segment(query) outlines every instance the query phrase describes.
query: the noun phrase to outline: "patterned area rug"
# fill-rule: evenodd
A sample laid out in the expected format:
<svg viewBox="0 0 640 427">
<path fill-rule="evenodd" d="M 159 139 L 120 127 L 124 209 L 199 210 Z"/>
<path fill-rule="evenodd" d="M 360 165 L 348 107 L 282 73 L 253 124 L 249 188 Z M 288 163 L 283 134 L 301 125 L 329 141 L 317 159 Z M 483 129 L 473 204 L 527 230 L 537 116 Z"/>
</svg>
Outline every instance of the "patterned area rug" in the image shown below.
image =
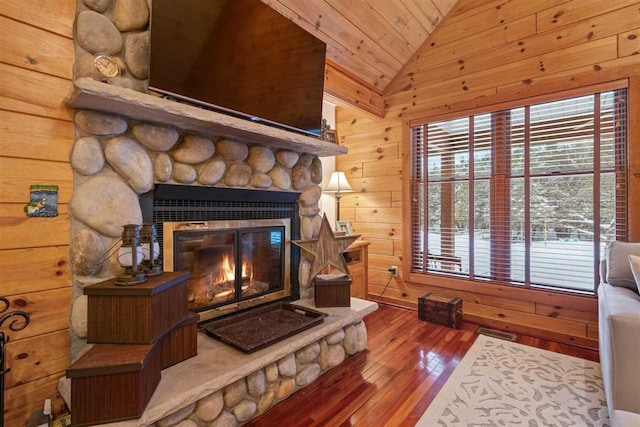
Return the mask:
<svg viewBox="0 0 640 427">
<path fill-rule="evenodd" d="M 444 426 L 524 426 L 528 427 L 545 426 L 609 426 L 609 421 L 599 363 L 589 361 L 498 339 L 480 335 L 416 425 L 421 427 Z"/>
</svg>

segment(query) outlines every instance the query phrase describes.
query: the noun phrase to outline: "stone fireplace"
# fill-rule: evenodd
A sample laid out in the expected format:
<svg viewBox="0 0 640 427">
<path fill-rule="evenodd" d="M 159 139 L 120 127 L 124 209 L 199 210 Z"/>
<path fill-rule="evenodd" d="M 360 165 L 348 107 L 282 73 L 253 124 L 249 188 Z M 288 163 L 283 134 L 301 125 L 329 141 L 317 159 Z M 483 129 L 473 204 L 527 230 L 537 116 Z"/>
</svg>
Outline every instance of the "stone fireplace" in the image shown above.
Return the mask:
<svg viewBox="0 0 640 427">
<path fill-rule="evenodd" d="M 309 239 L 317 236 L 322 221 L 318 204 L 321 193 L 322 169 L 319 156 L 345 154 L 345 147 L 286 131 L 246 121 L 147 94 L 148 60 L 148 4 L 146 0 L 120 2 L 79 0 L 75 36 L 76 53 L 75 90 L 66 101 L 75 110 L 75 143 L 69 158 L 74 175 L 74 191 L 69 204 L 71 227 L 70 263 L 73 271 L 73 300 L 70 311 L 72 363 L 90 347 L 87 343 L 87 300 L 82 288 L 119 275 L 123 271 L 115 258 L 123 225 L 154 221 L 165 243 L 164 222 L 190 223 L 246 220 L 247 211 L 268 220 L 287 219 L 291 239 Z M 199 337 L 199 356 L 163 371 L 163 379 L 144 417 L 131 425 L 146 425 L 157 421 L 164 426 L 215 422 L 230 425 L 248 420 L 318 378 L 321 373 L 341 363 L 348 356 L 364 350 L 367 339 L 363 316 L 375 309 L 375 303 L 358 301 L 353 309 L 335 309 L 323 324 L 298 337 L 291 337 L 273 349 L 239 356 L 236 352 L 205 337 Z M 278 272 L 275 261 L 261 266 L 259 297 L 274 294 L 284 298 L 308 300 L 313 297 L 313 286 L 309 279 L 310 263 L 293 248 Z M 214 292 L 212 310 L 236 303 L 242 309 L 244 280 L 251 280 L 251 273 L 236 266 L 237 274 Z M 94 68 L 94 57 L 109 53 L 121 71 L 117 77 L 105 78 Z M 229 250 L 229 240 L 210 238 L 204 244 L 199 262 Z M 231 289 L 232 280 L 234 293 L 240 294 L 240 302 L 215 301 Z M 240 217 L 228 217 L 233 208 L 253 203 Z M 269 233 L 254 238 L 272 241 L 278 237 Z M 187 208 L 188 217 L 177 215 L 175 207 Z M 196 369 L 204 364 L 212 366 L 205 375 Z M 280 280 L 283 290 L 269 288 Z M 242 241 L 242 232 L 234 231 L 235 239 Z M 289 285 L 288 295 L 280 294 Z"/>
<path fill-rule="evenodd" d="M 71 257 L 76 297 L 71 308 L 72 340 L 72 360 L 77 357 L 86 337 L 86 297 L 81 295 L 83 287 L 119 274 L 121 269 L 112 253 L 119 240 L 122 225 L 130 223 L 139 224 L 145 219 L 153 220 L 160 230 L 164 221 L 161 215 L 172 216 L 181 221 L 220 220 L 230 218 L 231 207 L 220 206 L 218 210 L 204 206 L 230 197 L 219 192 L 242 189 L 245 193 L 237 193 L 238 200 L 229 203 L 256 203 L 248 212 L 260 212 L 263 217 L 284 209 L 259 205 L 284 200 L 291 206 L 286 213 L 290 221 L 292 237 L 307 239 L 317 235 L 320 224 L 318 203 L 322 174 L 319 158 L 315 155 L 287 150 L 274 150 L 270 147 L 222 138 L 218 136 L 197 134 L 158 123 L 151 123 L 90 110 L 81 110 L 76 113 L 76 141 L 71 154 L 71 165 L 74 170 L 75 190 L 70 202 L 72 240 Z M 308 276 L 310 264 L 294 251 L 294 263 L 287 266 L 295 285 L 294 297 L 310 298 L 313 294 Z M 160 206 L 168 204 L 190 206 L 179 216 L 175 207 Z"/>
<path fill-rule="evenodd" d="M 191 129 L 201 124 L 175 127 L 176 120 L 148 121 L 136 114 L 115 114 L 126 109 L 108 107 L 115 97 L 137 105 L 155 103 L 153 115 L 171 108 L 201 113 L 198 109 L 92 81 L 80 80 L 76 84 L 82 91 L 70 104 L 79 108 L 76 114 L 76 140 L 70 158 L 74 174 L 74 192 L 69 204 L 72 236 L 70 256 L 74 279 L 74 298 L 71 308 L 71 357 L 73 362 L 87 350 L 87 297 L 83 295 L 83 288 L 120 274 L 121 268 L 113 255 L 116 251 L 123 224 L 154 221 L 160 230 L 165 223 L 192 224 L 223 221 L 247 224 L 245 218 L 229 219 L 230 212 L 237 209 L 237 205 L 248 205 L 244 215 L 289 222 L 291 239 L 316 237 L 321 223 L 319 204 L 322 174 L 318 155 L 285 148 L 297 146 L 279 138 L 271 144 L 229 138 L 223 135 L 196 133 Z M 241 423 L 264 412 L 290 394 L 314 381 L 324 372 L 343 362 L 347 357 L 365 349 L 367 337 L 362 317 L 375 309 L 376 303 L 357 301 L 352 308 L 330 309 L 329 315 L 321 325 L 251 355 L 240 355 L 236 351 L 199 333 L 198 356 L 163 371 L 163 379 L 142 419 L 126 424 L 140 427 L 161 420 L 163 425 L 172 426 L 187 418 L 194 422 Z M 301 304 L 312 308 L 313 288 L 309 280 L 310 262 L 293 249 L 289 260 L 283 268 L 290 272 L 290 298 L 303 298 Z M 84 97 L 93 84 L 100 88 L 98 103 Z M 305 150 L 324 152 L 323 142 L 315 142 Z M 60 392 L 68 397 L 68 381 L 62 378 Z M 191 216 L 181 218 L 176 211 L 178 205 Z M 246 275 L 241 274 L 236 289 L 241 289 Z M 204 246 L 226 245 L 218 240 Z M 238 201 L 224 193 L 240 194 Z M 259 238 L 272 240 L 269 233 Z M 267 135 L 272 129 L 260 127 Z M 167 240 L 163 229 L 162 242 Z"/>
</svg>

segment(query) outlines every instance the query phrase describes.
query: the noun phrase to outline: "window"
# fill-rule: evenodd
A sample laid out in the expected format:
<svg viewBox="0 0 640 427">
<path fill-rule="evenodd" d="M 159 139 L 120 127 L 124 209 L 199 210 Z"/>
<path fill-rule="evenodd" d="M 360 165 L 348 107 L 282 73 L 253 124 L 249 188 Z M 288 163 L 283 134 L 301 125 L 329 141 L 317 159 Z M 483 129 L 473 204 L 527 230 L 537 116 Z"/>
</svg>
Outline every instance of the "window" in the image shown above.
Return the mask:
<svg viewBox="0 0 640 427">
<path fill-rule="evenodd" d="M 589 292 L 593 292 L 598 281 L 598 267 L 606 242 L 627 239 L 626 198 L 627 90 L 623 88 L 505 110 L 418 125 L 411 128 L 411 272 L 431 272 L 494 282 Z"/>
</svg>

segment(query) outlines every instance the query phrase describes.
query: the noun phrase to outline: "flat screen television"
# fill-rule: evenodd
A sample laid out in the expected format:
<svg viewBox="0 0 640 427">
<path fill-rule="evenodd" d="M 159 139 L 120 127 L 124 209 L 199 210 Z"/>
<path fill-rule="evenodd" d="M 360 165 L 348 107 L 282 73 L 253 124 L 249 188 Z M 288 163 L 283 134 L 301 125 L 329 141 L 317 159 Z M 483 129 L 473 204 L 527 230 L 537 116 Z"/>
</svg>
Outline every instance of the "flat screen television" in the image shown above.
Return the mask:
<svg viewBox="0 0 640 427">
<path fill-rule="evenodd" d="M 150 90 L 251 120 L 263 122 L 311 135 L 320 135 L 326 49 L 326 44 L 258 0 L 152 0 L 149 86 Z"/>
</svg>

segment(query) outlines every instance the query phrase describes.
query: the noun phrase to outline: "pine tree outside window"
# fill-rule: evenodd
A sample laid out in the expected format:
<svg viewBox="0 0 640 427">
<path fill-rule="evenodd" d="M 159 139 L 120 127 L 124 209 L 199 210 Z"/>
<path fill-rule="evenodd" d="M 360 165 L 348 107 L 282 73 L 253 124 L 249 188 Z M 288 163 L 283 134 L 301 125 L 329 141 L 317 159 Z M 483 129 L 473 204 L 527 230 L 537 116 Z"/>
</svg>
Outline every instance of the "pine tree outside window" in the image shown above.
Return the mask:
<svg viewBox="0 0 640 427">
<path fill-rule="evenodd" d="M 500 283 L 593 293 L 599 281 L 598 268 L 607 242 L 627 239 L 626 185 L 627 151 L 627 88 L 623 88 L 442 121 L 429 122 L 411 127 L 411 272 L 441 274 Z"/>
</svg>

